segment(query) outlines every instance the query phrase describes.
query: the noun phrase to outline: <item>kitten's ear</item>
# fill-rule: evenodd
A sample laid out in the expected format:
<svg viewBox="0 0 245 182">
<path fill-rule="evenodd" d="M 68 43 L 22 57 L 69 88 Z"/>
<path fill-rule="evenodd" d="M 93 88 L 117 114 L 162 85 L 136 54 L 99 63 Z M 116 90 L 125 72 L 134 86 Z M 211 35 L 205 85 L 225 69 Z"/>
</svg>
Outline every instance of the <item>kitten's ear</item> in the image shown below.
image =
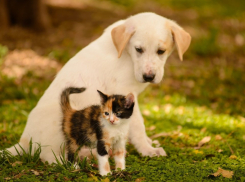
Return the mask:
<svg viewBox="0 0 245 182">
<path fill-rule="evenodd" d="M 130 93 L 126 96 L 125 100 L 126 98 L 125 108 L 129 109 L 130 108 L 134 106 L 134 95 L 131 93 Z"/>
<path fill-rule="evenodd" d="M 101 99 L 101 103 L 103 104 L 108 100 L 108 96 L 102 93 L 101 91 L 97 90 L 99 94 Z"/>
</svg>

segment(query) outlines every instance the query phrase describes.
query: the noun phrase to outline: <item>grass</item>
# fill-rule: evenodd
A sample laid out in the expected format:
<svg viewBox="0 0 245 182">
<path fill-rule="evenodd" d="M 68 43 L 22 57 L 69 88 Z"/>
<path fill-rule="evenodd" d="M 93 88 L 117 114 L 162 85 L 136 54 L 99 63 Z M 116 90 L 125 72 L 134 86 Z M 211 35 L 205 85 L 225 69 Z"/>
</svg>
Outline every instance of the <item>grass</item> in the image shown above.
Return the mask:
<svg viewBox="0 0 245 182">
<path fill-rule="evenodd" d="M 177 60 L 176 54 L 169 58 L 165 70 L 165 75 L 161 84 L 148 87 L 140 96 L 139 100 L 141 110 L 144 116 L 147 134 L 157 140 L 167 153 L 168 157 L 142 157 L 131 145 L 127 145 L 126 171 L 113 172 L 112 176 L 102 177 L 98 174 L 95 160 L 89 161 L 85 159 L 79 163 L 80 169 L 76 170 L 72 164 L 62 159 L 60 163 L 51 165 L 42 162 L 39 158 L 41 148 L 37 149 L 32 157 L 29 152 L 14 157 L 7 153 L 0 156 L 0 181 L 128 181 L 245 181 L 245 106 L 245 79 L 244 75 L 245 63 L 244 43 L 235 43 L 237 34 L 245 40 L 244 23 L 241 22 L 245 17 L 243 1 L 216 1 L 196 1 L 192 0 L 182 1 L 155 1 L 151 4 L 158 12 L 162 8 L 162 14 L 170 15 L 188 29 L 190 25 L 194 26 L 190 30 L 193 38 L 191 46 L 184 57 L 185 61 L 182 63 Z M 38 101 L 56 73 L 40 76 L 30 71 L 19 81 L 14 78 L 10 78 L 0 73 L 0 150 L 8 147 L 18 142 L 25 126 L 28 114 Z M 72 47 L 65 50 L 66 45 L 59 49 L 55 48 L 44 53 L 44 55 L 57 60 L 63 64 L 71 57 Z M 140 2 L 128 0 L 123 3 L 112 0 L 117 5 L 127 7 L 134 12 L 137 4 L 146 11 Z M 0 44 L 0 66 L 12 48 Z M 220 168 L 233 172 L 232 178 L 212 175 Z M 205 142 L 200 146 L 200 142 L 206 137 L 210 137 L 210 141 Z M 30 150 L 33 145 L 30 141 Z M 111 161 L 112 167 L 115 162 Z"/>
</svg>

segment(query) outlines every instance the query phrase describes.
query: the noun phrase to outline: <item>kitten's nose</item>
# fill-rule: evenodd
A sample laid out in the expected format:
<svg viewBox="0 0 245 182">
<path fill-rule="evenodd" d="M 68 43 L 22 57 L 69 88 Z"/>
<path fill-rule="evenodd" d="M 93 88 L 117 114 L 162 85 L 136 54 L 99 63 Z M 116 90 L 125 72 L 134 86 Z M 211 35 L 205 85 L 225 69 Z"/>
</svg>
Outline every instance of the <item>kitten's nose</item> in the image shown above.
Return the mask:
<svg viewBox="0 0 245 182">
<path fill-rule="evenodd" d="M 115 123 L 114 122 L 114 120 L 110 120 L 111 124 Z"/>
</svg>

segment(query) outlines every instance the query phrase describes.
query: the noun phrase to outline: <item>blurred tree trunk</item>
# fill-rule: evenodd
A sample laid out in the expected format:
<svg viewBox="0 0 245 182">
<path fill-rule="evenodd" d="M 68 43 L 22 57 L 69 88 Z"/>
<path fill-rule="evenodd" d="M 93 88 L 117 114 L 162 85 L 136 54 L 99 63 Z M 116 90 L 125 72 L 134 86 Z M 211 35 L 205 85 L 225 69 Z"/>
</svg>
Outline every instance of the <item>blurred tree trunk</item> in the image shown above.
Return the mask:
<svg viewBox="0 0 245 182">
<path fill-rule="evenodd" d="M 20 25 L 20 26 L 32 28 L 40 31 L 49 29 L 51 26 L 50 20 L 47 11 L 46 7 L 43 1 L 44 0 L 0 0 L 0 28 L 7 29 L 9 26 L 14 25 Z"/>
</svg>

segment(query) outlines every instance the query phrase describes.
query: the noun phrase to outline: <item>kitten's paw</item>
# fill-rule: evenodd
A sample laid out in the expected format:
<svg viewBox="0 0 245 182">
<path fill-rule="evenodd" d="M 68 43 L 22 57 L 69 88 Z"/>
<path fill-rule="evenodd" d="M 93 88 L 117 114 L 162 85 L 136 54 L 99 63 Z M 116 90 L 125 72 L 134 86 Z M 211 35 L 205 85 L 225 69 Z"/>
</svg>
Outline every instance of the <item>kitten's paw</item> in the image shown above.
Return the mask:
<svg viewBox="0 0 245 182">
<path fill-rule="evenodd" d="M 155 157 L 156 156 L 167 156 L 167 155 L 164 149 L 160 147 L 161 148 L 155 148 L 151 147 L 146 149 L 141 152 L 143 156 Z"/>
</svg>

